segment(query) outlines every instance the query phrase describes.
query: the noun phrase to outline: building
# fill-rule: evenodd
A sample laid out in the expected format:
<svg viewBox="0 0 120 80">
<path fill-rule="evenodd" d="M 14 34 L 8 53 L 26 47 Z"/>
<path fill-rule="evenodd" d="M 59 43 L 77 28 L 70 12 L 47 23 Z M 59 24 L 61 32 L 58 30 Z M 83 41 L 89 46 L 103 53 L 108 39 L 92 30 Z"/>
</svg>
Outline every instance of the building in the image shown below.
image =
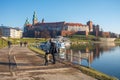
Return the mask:
<svg viewBox="0 0 120 80">
<path fill-rule="evenodd" d="M 64 26 L 62 32 L 61 30 L 61 35 L 64 36 L 70 35 L 73 34 L 81 34 L 88 35 L 89 31 L 89 29 L 88 25 L 84 25 L 80 23 L 64 23 Z"/>
<path fill-rule="evenodd" d="M 89 31 L 92 32 L 93 32 L 93 22 L 92 21 L 88 21 L 87 24 L 89 27 Z"/>
<path fill-rule="evenodd" d="M 89 25 L 85 25 L 80 23 L 68 23 L 64 21 L 60 22 L 45 22 L 43 18 L 41 22 L 38 22 L 38 20 L 35 12 L 34 11 L 32 22 L 32 24 L 30 24 L 28 18 L 26 20 L 24 26 L 24 31 L 23 36 L 26 37 L 49 37 L 62 36 L 66 36 L 74 34 L 81 34 L 88 35 L 90 30 L 92 30 L 91 28 L 89 31 Z M 91 25 L 90 26 L 92 29 Z"/>
<path fill-rule="evenodd" d="M 102 37 L 105 37 L 110 38 L 110 32 L 102 32 Z"/>
<path fill-rule="evenodd" d="M 99 28 L 99 25 L 93 25 L 93 30 L 92 35 L 95 35 L 96 37 L 101 36 L 101 32 Z"/>
<path fill-rule="evenodd" d="M 2 37 L 6 37 L 15 38 L 21 38 L 23 33 L 21 32 L 23 31 L 18 28 L 14 28 L 6 26 L 0 26 L 1 34 Z"/>
</svg>

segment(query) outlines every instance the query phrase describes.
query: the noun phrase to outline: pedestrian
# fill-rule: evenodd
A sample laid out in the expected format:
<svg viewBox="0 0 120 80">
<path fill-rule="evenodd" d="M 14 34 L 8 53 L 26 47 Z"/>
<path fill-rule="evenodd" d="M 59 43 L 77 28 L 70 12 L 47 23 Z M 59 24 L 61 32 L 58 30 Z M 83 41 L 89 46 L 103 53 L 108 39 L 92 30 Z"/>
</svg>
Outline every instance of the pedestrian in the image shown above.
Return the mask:
<svg viewBox="0 0 120 80">
<path fill-rule="evenodd" d="M 49 57 L 48 55 L 50 55 L 50 45 L 51 45 L 49 41 L 45 43 L 45 48 L 43 48 L 45 52 L 45 65 L 48 65 Z"/>
<path fill-rule="evenodd" d="M 25 40 L 24 44 L 25 48 L 27 46 L 27 42 Z"/>
<path fill-rule="evenodd" d="M 20 43 L 20 47 L 22 47 L 23 42 L 21 40 Z"/>
<path fill-rule="evenodd" d="M 57 51 L 56 46 L 54 42 L 52 42 L 51 38 L 47 44 L 46 42 L 46 46 L 45 57 L 45 65 L 48 65 L 48 54 L 51 54 L 52 56 L 53 61 L 52 59 L 53 62 L 51 63 L 55 64 L 56 63 L 55 54 L 56 52 L 57 54 Z"/>
<path fill-rule="evenodd" d="M 8 41 L 8 48 L 10 48 L 12 43 L 10 42 L 12 41 Z"/>
</svg>

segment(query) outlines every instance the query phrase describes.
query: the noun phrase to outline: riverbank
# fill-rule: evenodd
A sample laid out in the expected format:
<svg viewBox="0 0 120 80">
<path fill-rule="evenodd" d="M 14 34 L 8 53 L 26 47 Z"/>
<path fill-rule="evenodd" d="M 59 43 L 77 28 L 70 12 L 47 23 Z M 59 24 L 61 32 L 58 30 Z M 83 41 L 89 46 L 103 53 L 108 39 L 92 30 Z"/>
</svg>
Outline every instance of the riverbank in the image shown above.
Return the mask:
<svg viewBox="0 0 120 80">
<path fill-rule="evenodd" d="M 59 61 L 61 62 L 68 65 L 78 69 L 83 73 L 84 73 L 95 78 L 99 80 L 117 80 L 117 78 L 109 76 L 105 74 L 91 68 L 90 68 L 83 66 L 78 65 L 70 63 L 71 62 L 67 62 Z M 29 48 L 34 51 L 40 54 L 41 55 L 44 55 L 44 52 L 43 51 L 31 46 Z M 42 53 L 43 54 L 41 54 L 41 53 Z"/>
</svg>

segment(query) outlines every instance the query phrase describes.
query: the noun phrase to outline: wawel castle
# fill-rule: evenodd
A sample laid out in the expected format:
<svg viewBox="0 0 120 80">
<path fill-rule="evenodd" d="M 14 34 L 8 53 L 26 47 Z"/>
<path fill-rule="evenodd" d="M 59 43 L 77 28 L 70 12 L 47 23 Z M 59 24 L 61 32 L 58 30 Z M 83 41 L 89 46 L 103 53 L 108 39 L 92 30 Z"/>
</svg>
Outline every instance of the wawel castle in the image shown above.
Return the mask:
<svg viewBox="0 0 120 80">
<path fill-rule="evenodd" d="M 98 35 L 99 27 L 100 26 L 93 26 L 93 25 L 92 21 L 88 21 L 87 24 L 75 23 L 68 23 L 64 21 L 62 22 L 45 22 L 43 18 L 41 21 L 42 22 L 39 22 L 37 17 L 36 12 L 34 12 L 32 22 L 32 24 L 30 24 L 28 18 L 26 20 L 24 26 L 24 31 L 23 36 L 26 37 L 33 37 L 37 38 L 44 37 L 48 37 L 63 36 L 67 36 L 75 34 L 89 35 L 91 32 L 93 35 L 93 31 L 95 35 Z"/>
<path fill-rule="evenodd" d="M 38 38 L 47 38 L 59 36 L 70 36 L 74 34 L 81 35 L 93 35 L 97 37 L 99 36 L 104 37 L 116 37 L 116 34 L 115 33 L 107 32 L 103 32 L 102 28 L 100 32 L 99 25 L 93 25 L 92 21 L 88 21 L 86 24 L 78 23 L 72 23 L 74 22 L 70 23 L 69 21 L 69 23 L 64 21 L 62 22 L 45 22 L 43 18 L 41 21 L 38 21 L 38 19 L 36 13 L 34 12 L 32 21 L 32 25 L 31 23 L 29 23 L 28 17 L 26 20 L 24 26 L 24 31 L 23 31 L 18 28 L 14 28 L 6 26 L 1 25 L 0 28 L 0 38 L 1 36 L 4 37 L 19 38 L 25 37 Z"/>
</svg>

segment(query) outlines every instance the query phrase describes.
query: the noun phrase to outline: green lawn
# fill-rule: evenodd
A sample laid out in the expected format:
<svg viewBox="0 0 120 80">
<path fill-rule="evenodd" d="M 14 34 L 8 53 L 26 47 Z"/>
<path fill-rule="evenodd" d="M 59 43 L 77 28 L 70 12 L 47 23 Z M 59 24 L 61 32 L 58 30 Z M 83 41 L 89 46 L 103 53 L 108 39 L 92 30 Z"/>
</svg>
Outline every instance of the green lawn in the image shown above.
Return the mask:
<svg viewBox="0 0 120 80">
<path fill-rule="evenodd" d="M 19 44 L 21 42 L 19 41 L 25 42 L 25 41 L 29 44 L 34 43 L 38 43 L 46 41 L 46 39 L 44 38 L 23 38 L 19 39 L 15 38 L 16 39 L 10 38 L 5 38 L 7 39 L 0 38 L 0 48 L 2 48 L 6 46 L 7 46 L 7 41 L 10 40 L 11 41 L 13 45 Z"/>
<path fill-rule="evenodd" d="M 6 46 L 7 46 L 7 41 L 1 38 L 0 39 L 0 48 L 2 48 Z"/>
</svg>

